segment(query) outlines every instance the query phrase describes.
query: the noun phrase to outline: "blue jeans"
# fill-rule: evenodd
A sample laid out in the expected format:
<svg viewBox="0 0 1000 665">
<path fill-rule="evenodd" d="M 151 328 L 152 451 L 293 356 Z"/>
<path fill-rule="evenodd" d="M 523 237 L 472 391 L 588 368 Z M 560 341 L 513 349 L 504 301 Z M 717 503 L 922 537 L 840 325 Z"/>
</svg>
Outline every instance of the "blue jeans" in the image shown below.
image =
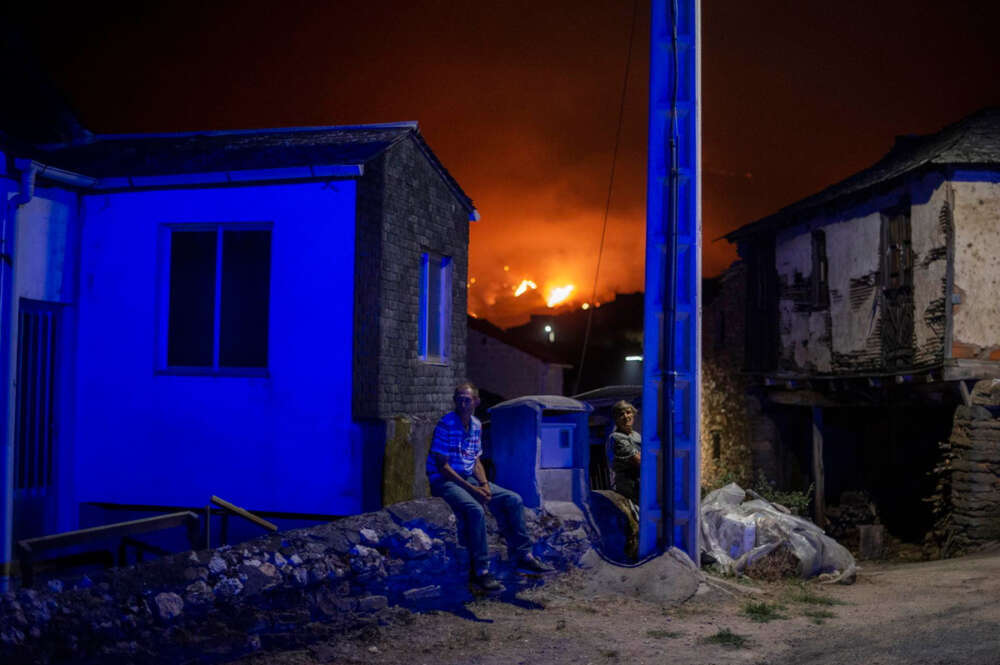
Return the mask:
<svg viewBox="0 0 1000 665">
<path fill-rule="evenodd" d="M 477 574 L 488 570 L 488 548 L 484 506 L 462 487 L 453 481 L 441 481 L 430 486 L 432 494 L 445 500 L 456 514 L 459 530 L 464 528 L 465 544 L 469 551 L 471 570 Z M 520 559 L 531 552 L 532 546 L 525 524 L 522 499 L 518 494 L 490 482 L 491 497 L 487 505 L 496 518 L 505 536 L 513 558 Z M 480 485 L 473 475 L 465 479 L 472 485 Z M 461 541 L 462 531 L 459 535 Z"/>
</svg>

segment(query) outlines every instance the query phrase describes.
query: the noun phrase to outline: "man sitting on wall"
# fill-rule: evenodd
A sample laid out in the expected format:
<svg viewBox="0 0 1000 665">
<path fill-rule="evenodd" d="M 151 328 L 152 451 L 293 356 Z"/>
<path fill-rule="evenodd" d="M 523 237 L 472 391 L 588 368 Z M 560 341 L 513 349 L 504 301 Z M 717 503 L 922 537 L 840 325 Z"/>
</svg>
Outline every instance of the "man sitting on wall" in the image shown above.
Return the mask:
<svg viewBox="0 0 1000 665">
<path fill-rule="evenodd" d="M 481 460 L 481 423 L 473 414 L 480 401 L 477 388 L 471 382 L 464 382 L 455 387 L 454 396 L 455 409 L 442 417 L 436 427 L 427 460 L 426 470 L 433 495 L 444 499 L 464 524 L 466 545 L 470 556 L 470 583 L 479 590 L 489 593 L 499 592 L 504 587 L 489 573 L 487 534 L 484 509 L 488 507 L 498 519 L 511 550 L 517 558 L 519 570 L 537 574 L 552 571 L 551 567 L 535 558 L 525 524 L 522 499 L 518 494 L 488 481 Z"/>
</svg>

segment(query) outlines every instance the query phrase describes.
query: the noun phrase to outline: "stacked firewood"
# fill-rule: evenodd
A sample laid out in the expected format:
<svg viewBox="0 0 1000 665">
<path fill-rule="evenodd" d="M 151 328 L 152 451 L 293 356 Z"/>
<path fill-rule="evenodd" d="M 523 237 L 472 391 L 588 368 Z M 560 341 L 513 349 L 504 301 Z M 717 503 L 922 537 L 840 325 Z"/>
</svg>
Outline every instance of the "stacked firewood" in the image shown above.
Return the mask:
<svg viewBox="0 0 1000 665">
<path fill-rule="evenodd" d="M 927 536 L 925 542 L 931 554 L 946 557 L 1000 539 L 1000 381 L 985 380 L 977 383 L 971 393 L 971 404 L 957 407 L 949 442 L 941 444 L 943 458 L 935 470 L 938 480 L 935 493 L 930 499 L 936 520 L 934 529 Z"/>
<path fill-rule="evenodd" d="M 858 525 L 880 524 L 877 506 L 868 493 L 863 491 L 845 491 L 840 495 L 839 505 L 827 506 L 825 512 L 827 523 L 824 527 L 826 534 L 847 546 L 858 541 Z"/>
</svg>

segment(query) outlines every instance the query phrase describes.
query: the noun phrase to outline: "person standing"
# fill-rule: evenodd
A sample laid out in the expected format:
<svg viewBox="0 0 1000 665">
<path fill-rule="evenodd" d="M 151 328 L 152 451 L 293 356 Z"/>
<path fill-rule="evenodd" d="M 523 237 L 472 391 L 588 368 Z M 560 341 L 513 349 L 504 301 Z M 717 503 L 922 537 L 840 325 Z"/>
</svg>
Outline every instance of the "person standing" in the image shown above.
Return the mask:
<svg viewBox="0 0 1000 665">
<path fill-rule="evenodd" d="M 488 481 L 480 458 L 482 451 L 481 440 L 482 424 L 473 414 L 480 401 L 477 386 L 467 381 L 456 386 L 453 396 L 455 408 L 440 419 L 436 426 L 426 465 L 432 495 L 444 499 L 464 524 L 466 545 L 470 556 L 470 583 L 479 590 L 489 593 L 500 592 L 504 587 L 490 574 L 485 512 L 487 508 L 497 517 L 509 547 L 516 557 L 519 571 L 531 574 L 539 574 L 553 571 L 551 567 L 534 557 L 524 518 L 522 498 L 516 493 Z"/>
<path fill-rule="evenodd" d="M 613 490 L 627 497 L 636 505 L 639 501 L 639 483 L 641 460 L 641 435 L 633 427 L 637 411 L 631 403 L 621 400 L 612 406 L 612 414 L 616 427 L 609 437 L 607 447 L 612 458 L 612 470 L 614 474 Z"/>
</svg>

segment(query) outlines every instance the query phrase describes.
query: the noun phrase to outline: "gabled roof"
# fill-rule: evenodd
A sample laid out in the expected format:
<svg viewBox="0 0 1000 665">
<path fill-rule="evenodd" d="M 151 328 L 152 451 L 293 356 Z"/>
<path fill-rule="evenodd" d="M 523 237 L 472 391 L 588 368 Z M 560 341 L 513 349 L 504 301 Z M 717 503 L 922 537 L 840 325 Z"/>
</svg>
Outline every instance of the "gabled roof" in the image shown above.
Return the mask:
<svg viewBox="0 0 1000 665">
<path fill-rule="evenodd" d="M 293 168 L 297 167 L 362 165 L 399 142 L 411 138 L 469 211 L 474 211 L 473 203 L 433 153 L 421 135 L 416 122 L 399 123 L 350 126 L 313 127 L 155 134 L 96 135 L 83 142 L 37 146 L 32 157 L 48 164 L 95 178 L 143 177 Z"/>
<path fill-rule="evenodd" d="M 730 242 L 767 230 L 771 230 L 788 225 L 820 208 L 891 182 L 921 169 L 939 167 L 967 167 L 976 168 L 1000 166 L 1000 108 L 985 108 L 933 134 L 921 136 L 913 135 L 897 137 L 895 145 L 882 159 L 872 166 L 815 194 L 790 205 L 773 214 L 742 227 L 724 236 Z"/>
</svg>

